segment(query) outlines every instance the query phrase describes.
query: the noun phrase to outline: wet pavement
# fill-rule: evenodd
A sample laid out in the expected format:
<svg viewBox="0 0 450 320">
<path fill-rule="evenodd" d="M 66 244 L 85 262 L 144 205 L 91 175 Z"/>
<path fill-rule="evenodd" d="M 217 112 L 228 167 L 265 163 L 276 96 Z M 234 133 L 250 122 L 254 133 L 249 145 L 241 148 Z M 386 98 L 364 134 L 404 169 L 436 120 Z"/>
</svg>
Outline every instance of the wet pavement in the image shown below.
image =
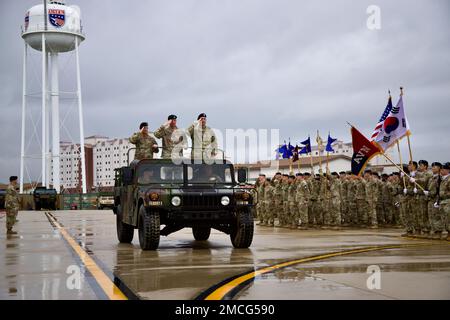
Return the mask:
<svg viewBox="0 0 450 320">
<path fill-rule="evenodd" d="M 295 230 L 265 227 L 256 227 L 254 240 L 250 249 L 234 249 L 228 236 L 214 230 L 207 242 L 194 242 L 190 228 L 161 238 L 159 251 L 142 251 L 138 245 L 137 230 L 132 244 L 119 244 L 116 237 L 115 217 L 110 210 L 98 211 L 55 211 L 51 214 L 57 221 L 113 282 L 128 296 L 144 299 L 194 299 L 228 278 L 287 261 L 355 249 L 392 245 L 401 247 L 329 257 L 324 256 L 318 260 L 302 262 L 283 268 L 276 267 L 270 272 L 257 276 L 240 288 L 232 298 L 242 299 L 450 299 L 450 242 L 400 238 L 401 229 Z M 0 247 L 0 299 L 109 299 L 99 284 L 98 276 L 85 268 L 84 260 L 61 234 L 44 212 L 23 211 L 19 213 L 19 221 L 15 228 L 20 234 L 6 237 L 4 225 L 4 215 L 0 215 Z M 369 289 L 367 283 L 371 274 L 367 273 L 368 266 L 375 266 L 381 271 L 379 281 L 380 289 Z"/>
</svg>

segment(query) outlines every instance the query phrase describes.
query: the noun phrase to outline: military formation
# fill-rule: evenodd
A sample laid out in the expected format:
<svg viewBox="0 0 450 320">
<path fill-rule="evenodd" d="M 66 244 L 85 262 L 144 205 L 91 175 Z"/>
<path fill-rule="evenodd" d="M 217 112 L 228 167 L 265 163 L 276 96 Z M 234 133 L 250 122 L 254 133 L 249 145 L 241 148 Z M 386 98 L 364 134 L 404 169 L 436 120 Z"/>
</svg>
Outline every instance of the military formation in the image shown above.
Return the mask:
<svg viewBox="0 0 450 320">
<path fill-rule="evenodd" d="M 256 212 L 259 226 L 273 226 L 297 229 L 322 228 L 337 229 L 344 227 L 364 227 L 368 228 L 389 227 L 404 227 L 406 231 L 403 236 L 414 236 L 435 239 L 444 239 L 445 231 L 449 241 L 450 217 L 450 180 L 449 175 L 450 163 L 443 164 L 435 162 L 429 171 L 427 161 L 423 160 L 418 162 L 412 161 L 404 169 L 405 173 L 379 174 L 367 169 L 361 177 L 348 172 L 323 173 L 320 169 L 319 174 L 299 173 L 292 175 L 277 173 L 271 178 L 261 174 L 255 184 L 255 192 L 257 199 Z"/>
</svg>

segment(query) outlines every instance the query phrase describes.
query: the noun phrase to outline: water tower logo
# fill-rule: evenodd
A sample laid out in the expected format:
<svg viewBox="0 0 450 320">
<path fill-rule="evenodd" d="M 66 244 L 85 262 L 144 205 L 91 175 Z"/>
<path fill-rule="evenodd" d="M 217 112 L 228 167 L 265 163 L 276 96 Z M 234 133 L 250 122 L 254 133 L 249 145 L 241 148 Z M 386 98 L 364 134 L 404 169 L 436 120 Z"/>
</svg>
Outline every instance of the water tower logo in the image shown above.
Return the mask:
<svg viewBox="0 0 450 320">
<path fill-rule="evenodd" d="M 25 31 L 27 31 L 29 23 L 29 12 L 27 12 L 25 16 Z"/>
<path fill-rule="evenodd" d="M 49 20 L 52 25 L 56 27 L 61 27 L 64 25 L 65 21 L 65 12 L 64 10 L 56 9 L 50 9 L 48 10 L 49 14 Z"/>
</svg>

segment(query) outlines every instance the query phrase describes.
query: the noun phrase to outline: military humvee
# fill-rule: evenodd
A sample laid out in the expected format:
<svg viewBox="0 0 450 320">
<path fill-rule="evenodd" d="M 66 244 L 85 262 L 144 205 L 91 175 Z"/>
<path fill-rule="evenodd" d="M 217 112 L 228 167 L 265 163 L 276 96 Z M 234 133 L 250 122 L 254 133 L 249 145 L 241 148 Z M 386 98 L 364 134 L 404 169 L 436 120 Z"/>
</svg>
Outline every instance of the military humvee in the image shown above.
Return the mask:
<svg viewBox="0 0 450 320">
<path fill-rule="evenodd" d="M 134 229 L 138 229 L 140 247 L 144 250 L 155 250 L 159 247 L 160 236 L 165 236 L 185 228 L 192 228 L 193 238 L 198 241 L 206 241 L 209 237 L 212 228 L 230 235 L 233 246 L 237 248 L 248 248 L 252 243 L 254 227 L 253 217 L 251 209 L 254 205 L 252 196 L 249 189 L 241 187 L 239 183 L 245 183 L 247 174 L 245 170 L 238 170 L 238 183 L 235 178 L 234 166 L 227 160 L 216 160 L 214 164 L 191 164 L 191 159 L 185 159 L 182 164 L 174 164 L 172 160 L 162 159 L 146 159 L 131 162 L 129 166 L 123 167 L 115 170 L 114 212 L 116 216 L 117 234 L 120 243 L 130 243 L 134 235 Z"/>
<path fill-rule="evenodd" d="M 47 189 L 46 187 L 36 187 L 33 193 L 34 202 L 35 206 L 35 210 L 39 211 L 43 208 L 45 209 L 52 210 L 56 210 L 57 197 L 57 193 L 56 189 L 52 189 L 52 188 Z"/>
</svg>

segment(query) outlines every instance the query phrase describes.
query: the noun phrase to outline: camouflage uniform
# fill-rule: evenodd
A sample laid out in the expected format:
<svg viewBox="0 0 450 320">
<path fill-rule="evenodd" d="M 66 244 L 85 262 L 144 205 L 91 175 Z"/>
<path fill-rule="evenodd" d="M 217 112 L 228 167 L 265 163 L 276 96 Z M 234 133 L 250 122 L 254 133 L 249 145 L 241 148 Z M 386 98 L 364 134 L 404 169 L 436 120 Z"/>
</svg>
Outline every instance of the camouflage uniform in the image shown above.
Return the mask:
<svg viewBox="0 0 450 320">
<path fill-rule="evenodd" d="M 378 222 L 377 221 L 377 215 L 376 208 L 378 200 L 378 183 L 375 179 L 371 179 L 365 183 L 366 187 L 366 191 L 367 211 L 367 221 L 368 225 L 373 226 L 377 226 Z"/>
<path fill-rule="evenodd" d="M 379 197 L 381 200 L 382 205 L 381 209 L 381 213 L 377 211 L 381 219 L 379 219 L 379 223 L 391 224 L 393 220 L 393 212 L 392 205 L 393 207 L 393 202 L 392 183 L 389 181 L 385 181 L 381 186 L 381 191 L 379 195 Z M 384 222 L 380 221 L 381 220 Z"/>
<path fill-rule="evenodd" d="M 16 222 L 16 218 L 19 210 L 19 197 L 17 192 L 15 188 L 12 184 L 9 184 L 6 190 L 5 200 L 6 220 L 6 225 L 7 231 L 12 231 L 13 226 Z"/>
<path fill-rule="evenodd" d="M 317 179 L 312 179 L 311 188 L 312 213 L 313 223 L 316 225 L 322 225 L 323 223 L 322 209 L 321 204 L 320 191 L 321 185 L 320 181 L 316 180 Z"/>
<path fill-rule="evenodd" d="M 416 218 L 418 217 L 417 208 L 418 208 L 416 199 L 414 191 L 415 185 L 414 183 L 411 183 L 409 179 L 405 179 L 406 183 L 407 195 L 404 195 L 404 216 L 403 220 L 405 224 L 406 230 L 408 232 L 414 232 L 418 233 L 420 229 L 419 230 L 420 226 Z M 411 173 L 411 176 L 415 176 L 415 173 Z"/>
<path fill-rule="evenodd" d="M 288 208 L 287 212 L 286 223 L 291 225 L 291 227 L 297 227 L 298 221 L 296 222 L 295 220 L 297 215 L 297 211 L 296 194 L 297 185 L 294 181 L 288 185 L 288 191 L 287 189 L 288 197 L 287 195 L 288 201 Z"/>
<path fill-rule="evenodd" d="M 366 181 L 363 179 L 357 179 L 355 185 L 356 183 L 356 203 L 357 211 L 356 224 L 364 225 L 366 226 L 368 222 L 368 211 L 366 187 Z"/>
<path fill-rule="evenodd" d="M 347 217 L 348 221 L 347 223 L 354 225 L 358 224 L 358 211 L 356 197 L 357 180 L 348 180 L 347 189 L 348 213 Z"/>
<path fill-rule="evenodd" d="M 340 184 L 341 204 L 341 215 L 342 221 L 345 225 L 346 224 L 350 223 L 348 213 L 348 192 L 349 180 L 347 179 L 343 179 Z"/>
<path fill-rule="evenodd" d="M 394 183 L 393 182 L 391 189 L 392 189 L 393 201 L 393 213 L 394 217 L 393 218 L 394 222 L 398 225 L 404 225 L 403 219 L 404 215 L 403 210 L 404 207 L 403 202 L 404 197 L 403 192 L 403 183 L 401 179 Z"/>
<path fill-rule="evenodd" d="M 308 186 L 309 191 L 308 206 L 308 223 L 311 227 L 314 223 L 313 205 L 313 201 L 315 201 L 312 194 L 313 190 L 314 178 L 313 176 L 309 176 L 306 181 Z"/>
<path fill-rule="evenodd" d="M 330 189 L 330 185 L 329 181 L 327 177 L 321 177 L 320 182 L 320 197 L 321 201 L 320 201 L 322 216 L 323 224 L 327 226 L 331 225 L 330 206 L 331 196 Z"/>
<path fill-rule="evenodd" d="M 307 226 L 309 221 L 308 216 L 308 206 L 310 194 L 309 185 L 306 180 L 302 180 L 297 183 L 297 186 L 295 196 L 295 200 L 297 204 L 297 209 L 294 220 L 297 225 L 300 221 L 300 226 L 305 227 Z"/>
<path fill-rule="evenodd" d="M 289 223 L 288 214 L 289 207 L 288 200 L 288 193 L 289 185 L 286 180 L 286 182 L 281 182 L 282 188 L 282 210 L 280 213 L 279 218 L 280 226 L 285 226 Z"/>
<path fill-rule="evenodd" d="M 330 192 L 329 190 L 330 197 L 330 201 L 328 209 L 330 217 L 330 224 L 334 226 L 340 226 L 341 224 L 341 183 L 339 179 L 335 177 L 330 178 L 332 179 L 330 183 Z"/>
<path fill-rule="evenodd" d="M 274 224 L 274 211 L 276 210 L 275 203 L 275 188 L 273 184 L 270 183 L 264 187 L 264 197 L 263 218 L 263 222 L 269 224 L 267 225 L 273 226 Z"/>
<path fill-rule="evenodd" d="M 384 211 L 383 200 L 382 196 L 383 192 L 384 186 L 386 183 L 381 180 L 378 179 L 376 180 L 378 189 L 377 192 L 377 201 L 376 208 L 377 220 L 378 224 L 385 224 L 386 222 L 386 212 Z"/>
<path fill-rule="evenodd" d="M 417 206 L 417 212 L 416 223 L 420 225 L 420 229 L 427 233 L 431 230 L 430 222 L 428 212 L 428 203 L 427 198 L 424 193 L 423 190 L 417 187 L 417 194 L 415 195 L 415 199 Z M 426 189 L 433 174 L 429 171 L 423 172 L 417 172 L 416 177 L 416 183 L 420 185 L 422 188 Z"/>
<path fill-rule="evenodd" d="M 214 132 L 210 127 L 206 126 L 202 127 L 198 121 L 197 121 L 189 127 L 187 131 L 192 141 L 192 153 L 191 155 L 193 159 L 208 159 L 212 157 L 217 151 L 218 146 L 217 143 L 217 139 Z"/>
<path fill-rule="evenodd" d="M 154 136 L 159 139 L 162 139 L 162 151 L 161 158 L 166 159 L 172 159 L 172 152 L 175 146 L 183 140 L 182 136 L 176 136 L 178 135 L 173 133 L 179 128 L 175 127 L 172 128 L 170 125 L 163 125 L 155 131 Z M 177 151 L 178 156 L 182 157 L 182 149 L 181 147 L 178 153 Z M 179 141 L 175 143 L 174 139 Z"/>
<path fill-rule="evenodd" d="M 257 219 L 261 222 L 263 222 L 264 202 L 264 184 L 260 184 L 258 181 L 255 185 L 256 197 L 257 204 L 256 207 L 256 211 Z"/>
<path fill-rule="evenodd" d="M 154 151 L 152 146 L 156 144 L 157 144 L 156 140 L 148 134 L 146 135 L 140 132 L 137 132 L 132 135 L 129 139 L 130 143 L 134 144 L 136 147 L 135 156 L 135 160 L 149 159 L 153 159 L 153 155 Z"/>
<path fill-rule="evenodd" d="M 445 221 L 446 221 L 445 217 L 440 210 L 436 206 L 438 199 L 438 193 L 441 181 L 441 177 L 437 174 L 432 176 L 428 184 L 427 189 L 429 192 L 427 199 L 428 199 L 428 212 L 430 220 L 431 231 L 436 232 L 443 232 L 445 228 Z"/>
<path fill-rule="evenodd" d="M 283 193 L 282 184 L 280 180 L 275 180 L 274 183 L 274 192 L 273 190 L 274 196 L 274 202 L 273 219 L 278 218 L 279 220 L 280 221 L 283 210 Z"/>
<path fill-rule="evenodd" d="M 440 207 L 439 209 L 446 222 L 446 229 L 449 233 L 448 232 L 447 239 L 448 239 L 450 235 L 450 175 L 449 175 L 442 177 L 442 179 L 439 190 L 439 203 Z"/>
</svg>

